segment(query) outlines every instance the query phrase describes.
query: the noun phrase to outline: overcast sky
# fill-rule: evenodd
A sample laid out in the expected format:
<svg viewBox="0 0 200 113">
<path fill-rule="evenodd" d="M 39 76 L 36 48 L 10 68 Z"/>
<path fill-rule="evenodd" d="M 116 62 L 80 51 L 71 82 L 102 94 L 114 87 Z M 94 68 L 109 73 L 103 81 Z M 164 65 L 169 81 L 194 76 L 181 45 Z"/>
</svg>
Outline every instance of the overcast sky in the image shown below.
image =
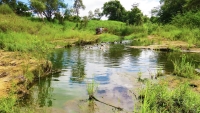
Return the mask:
<svg viewBox="0 0 200 113">
<path fill-rule="evenodd" d="M 132 6 L 130 5 L 133 5 L 135 3 L 139 3 L 139 9 L 144 13 L 142 14 L 149 16 L 150 18 L 151 14 L 150 11 L 155 7 L 159 6 L 159 0 L 119 0 L 122 5 L 126 10 L 130 10 Z M 108 0 L 83 0 L 83 4 L 87 7 L 86 8 L 85 10 L 81 10 L 80 12 L 80 16 L 87 16 L 89 11 L 91 11 L 89 10 L 93 11 L 97 8 L 102 8 L 104 3 L 110 1 Z M 70 5 L 72 5 L 74 0 L 63 0 Z M 21 1 L 26 2 L 26 4 L 28 0 L 18 0 Z"/>
<path fill-rule="evenodd" d="M 130 10 L 131 9 L 133 4 L 135 3 L 139 3 L 139 6 L 138 6 L 141 11 L 142 11 L 144 15 L 151 16 L 151 12 L 150 14 L 151 9 L 153 9 L 155 7 L 159 6 L 159 0 L 119 0 L 122 5 L 126 10 Z M 110 1 L 108 0 L 83 0 L 83 3 L 86 7 L 86 9 L 82 11 L 81 11 L 80 15 L 83 16 L 89 15 L 88 14 L 88 13 L 90 10 L 93 11 L 97 8 L 102 8 L 104 3 Z"/>
</svg>

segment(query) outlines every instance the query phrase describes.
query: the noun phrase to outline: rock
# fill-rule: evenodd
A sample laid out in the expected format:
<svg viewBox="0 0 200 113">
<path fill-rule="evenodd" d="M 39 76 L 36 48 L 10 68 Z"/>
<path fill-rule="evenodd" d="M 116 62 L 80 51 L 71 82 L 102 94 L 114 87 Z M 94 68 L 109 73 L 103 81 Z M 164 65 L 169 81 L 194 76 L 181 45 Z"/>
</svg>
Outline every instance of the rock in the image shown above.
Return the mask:
<svg viewBox="0 0 200 113">
<path fill-rule="evenodd" d="M 194 70 L 198 73 L 200 73 L 200 69 L 196 69 Z"/>
</svg>

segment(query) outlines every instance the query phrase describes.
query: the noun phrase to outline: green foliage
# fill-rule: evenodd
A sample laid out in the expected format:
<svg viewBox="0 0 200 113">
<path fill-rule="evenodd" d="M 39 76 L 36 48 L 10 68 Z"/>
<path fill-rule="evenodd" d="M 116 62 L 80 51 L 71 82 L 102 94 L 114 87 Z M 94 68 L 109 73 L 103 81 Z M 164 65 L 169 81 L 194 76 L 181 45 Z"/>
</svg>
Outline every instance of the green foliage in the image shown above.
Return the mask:
<svg viewBox="0 0 200 113">
<path fill-rule="evenodd" d="M 3 4 L 7 4 L 14 12 L 15 10 L 17 5 L 16 1 L 18 0 L 0 0 L 0 5 Z"/>
<path fill-rule="evenodd" d="M 124 21 L 125 12 L 125 8 L 121 5 L 120 1 L 116 0 L 110 0 L 112 1 L 107 1 L 109 2 L 104 3 L 103 8 L 103 14 L 107 16 L 108 16 L 109 21 L 110 20 L 123 21 Z"/>
<path fill-rule="evenodd" d="M 60 8 L 65 8 L 66 6 L 63 2 L 62 0 L 30 0 L 30 4 L 32 11 L 33 9 L 36 13 L 40 14 L 41 17 L 43 13 L 44 17 L 45 16 L 48 21 L 51 21 L 54 14 L 56 12 L 58 13 Z"/>
<path fill-rule="evenodd" d="M 181 58 L 181 61 L 178 60 L 172 61 L 174 66 L 174 72 L 173 72 L 175 75 L 187 78 L 195 78 L 196 76 L 195 69 L 195 65 L 192 65 L 192 63 L 187 61 L 187 58 L 184 54 Z"/>
<path fill-rule="evenodd" d="M 127 15 L 127 19 L 129 23 L 129 24 L 136 25 L 142 25 L 143 23 L 143 15 L 141 11 L 137 6 L 133 6 L 133 7 L 130 12 L 129 10 L 127 13 L 128 17 Z"/>
<path fill-rule="evenodd" d="M 27 5 L 22 2 L 18 1 L 17 3 L 16 10 L 16 14 L 20 15 L 21 16 L 31 16 L 31 13 L 26 11 L 30 10 L 29 9 Z"/>
<path fill-rule="evenodd" d="M 143 113 L 150 113 L 155 112 L 153 113 L 167 112 L 174 113 L 183 112 L 187 113 L 186 112 L 196 113 L 200 112 L 200 95 L 190 89 L 188 84 L 185 84 L 178 86 L 175 90 L 169 89 L 167 85 L 162 85 L 156 84 L 150 85 L 152 84 L 147 84 L 146 88 L 141 91 L 140 98 L 143 101 L 140 108 L 140 112 Z"/>
<path fill-rule="evenodd" d="M 0 14 L 13 14 L 13 12 L 11 8 L 6 4 L 2 4 L 1 6 L 0 4 Z"/>
<path fill-rule="evenodd" d="M 200 20 L 199 22 L 200 18 L 200 11 L 195 13 L 194 13 L 190 11 L 191 12 L 187 12 L 183 14 L 184 15 L 179 14 L 174 17 L 173 18 L 172 22 L 171 23 L 176 26 L 179 27 L 183 27 L 196 28 L 200 28 Z"/>
<path fill-rule="evenodd" d="M 183 7 L 187 10 L 192 11 L 199 11 L 200 9 L 200 1 L 198 0 L 187 0 L 185 6 Z"/>
<path fill-rule="evenodd" d="M 173 16 L 175 16 L 180 13 L 180 14 L 184 13 L 184 6 L 183 8 L 184 4 L 185 6 L 186 0 L 175 0 L 177 1 L 171 0 L 160 0 L 161 4 L 163 4 L 160 9 L 158 13 L 158 17 L 159 16 L 162 23 L 167 23 L 171 21 Z"/>
</svg>

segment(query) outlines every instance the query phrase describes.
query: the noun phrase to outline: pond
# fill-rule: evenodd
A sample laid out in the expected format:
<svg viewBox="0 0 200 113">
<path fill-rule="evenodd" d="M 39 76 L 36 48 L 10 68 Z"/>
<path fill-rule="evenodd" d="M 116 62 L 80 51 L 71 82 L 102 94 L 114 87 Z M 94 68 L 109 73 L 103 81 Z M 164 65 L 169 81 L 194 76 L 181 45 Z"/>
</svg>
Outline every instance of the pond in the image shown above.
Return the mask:
<svg viewBox="0 0 200 113">
<path fill-rule="evenodd" d="M 131 44 L 125 41 L 121 43 L 105 43 L 90 45 L 79 47 L 74 47 L 63 49 L 56 49 L 49 55 L 49 59 L 52 61 L 54 70 L 60 70 L 59 72 L 51 74 L 46 78 L 40 80 L 31 88 L 31 92 L 23 108 L 34 107 L 38 112 L 59 113 L 105 113 L 116 112 L 117 110 L 112 107 L 97 101 L 88 102 L 88 98 L 87 89 L 87 84 L 94 82 L 97 84 L 97 89 L 94 95 L 97 99 L 103 102 L 114 106 L 123 108 L 123 112 L 130 112 L 134 110 L 134 106 L 137 101 L 135 98 L 135 94 L 139 94 L 138 93 L 139 88 L 144 87 L 143 83 L 138 82 L 139 73 L 143 79 L 144 78 L 151 79 L 151 75 L 154 75 L 159 70 L 165 74 L 170 74 L 173 70 L 172 59 L 180 59 L 180 56 L 186 53 L 179 53 L 175 52 L 171 53 L 167 52 L 162 52 L 145 49 L 133 49 L 126 47 Z M 190 54 L 191 58 L 199 58 L 199 54 Z"/>
</svg>

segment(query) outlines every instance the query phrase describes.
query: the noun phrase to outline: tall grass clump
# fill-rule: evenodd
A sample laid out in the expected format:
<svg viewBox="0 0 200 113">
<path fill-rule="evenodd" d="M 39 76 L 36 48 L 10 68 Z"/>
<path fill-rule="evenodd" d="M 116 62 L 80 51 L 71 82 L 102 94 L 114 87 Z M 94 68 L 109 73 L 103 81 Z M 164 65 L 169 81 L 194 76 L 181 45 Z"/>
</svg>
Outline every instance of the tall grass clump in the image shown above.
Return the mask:
<svg viewBox="0 0 200 113">
<path fill-rule="evenodd" d="M 98 85 L 99 84 L 95 83 L 94 79 L 92 82 L 87 84 L 87 92 L 89 96 L 89 100 L 93 99 L 94 97 L 94 93 L 96 92 Z"/>
<path fill-rule="evenodd" d="M 199 113 L 200 111 L 200 95 L 190 89 L 188 84 L 183 84 L 174 89 L 169 89 L 167 85 L 163 84 L 152 84 L 148 83 L 146 87 L 141 92 L 140 99 L 142 99 L 141 105 L 139 111 L 142 113 L 184 113 Z"/>
<path fill-rule="evenodd" d="M 14 14 L 14 13 L 10 7 L 6 4 L 2 4 L 1 6 L 0 4 L 0 14 Z"/>
<path fill-rule="evenodd" d="M 173 62 L 174 70 L 173 72 L 175 75 L 187 78 L 195 78 L 196 75 L 195 70 L 195 65 L 194 65 L 190 62 L 187 61 L 187 59 L 186 55 L 183 55 L 181 58 L 181 60 L 176 60 L 171 62 Z"/>
</svg>

